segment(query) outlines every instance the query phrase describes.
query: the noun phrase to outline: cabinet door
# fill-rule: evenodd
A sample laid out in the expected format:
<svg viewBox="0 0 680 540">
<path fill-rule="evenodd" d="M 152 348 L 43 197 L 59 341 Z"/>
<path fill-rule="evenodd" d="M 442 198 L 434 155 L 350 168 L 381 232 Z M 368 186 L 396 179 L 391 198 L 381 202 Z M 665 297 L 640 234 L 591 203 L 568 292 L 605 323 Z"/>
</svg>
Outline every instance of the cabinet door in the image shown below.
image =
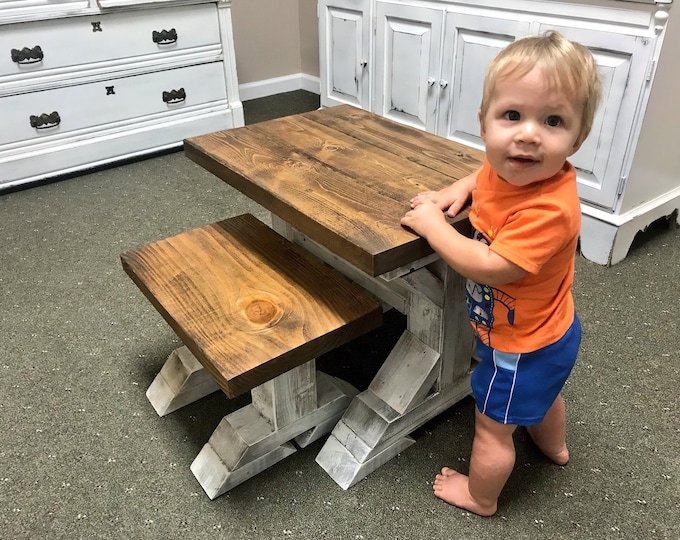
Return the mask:
<svg viewBox="0 0 680 540">
<path fill-rule="evenodd" d="M 632 136 L 639 103 L 647 76 L 648 66 L 654 46 L 654 38 L 650 38 L 588 29 L 542 24 L 539 32 L 555 29 L 569 38 L 586 46 L 592 51 L 599 68 L 603 89 L 603 96 L 595 117 L 591 133 L 577 153 L 570 158 L 571 163 L 578 169 L 579 195 L 581 199 L 608 209 L 614 209 L 620 191 L 623 187 L 622 177 L 625 173 L 625 160 L 628 153 L 633 151 Z"/>
<path fill-rule="evenodd" d="M 518 37 L 529 34 L 531 26 L 529 20 L 514 20 L 447 12 L 445 21 L 442 78 L 441 86 L 445 88 L 441 95 L 437 130 L 437 134 L 458 142 L 483 149 L 483 142 L 480 137 L 478 112 L 481 101 L 484 77 L 487 65 L 495 55 Z"/>
<path fill-rule="evenodd" d="M 346 103 L 370 110 L 369 56 L 370 34 L 369 0 L 320 0 L 319 5 L 319 34 L 320 38 L 321 106 L 331 106 Z"/>
<path fill-rule="evenodd" d="M 392 119 L 431 132 L 435 132 L 440 75 L 440 56 L 443 20 L 443 10 L 388 3 L 378 2 L 376 9 L 375 77 L 375 112 Z"/>
</svg>

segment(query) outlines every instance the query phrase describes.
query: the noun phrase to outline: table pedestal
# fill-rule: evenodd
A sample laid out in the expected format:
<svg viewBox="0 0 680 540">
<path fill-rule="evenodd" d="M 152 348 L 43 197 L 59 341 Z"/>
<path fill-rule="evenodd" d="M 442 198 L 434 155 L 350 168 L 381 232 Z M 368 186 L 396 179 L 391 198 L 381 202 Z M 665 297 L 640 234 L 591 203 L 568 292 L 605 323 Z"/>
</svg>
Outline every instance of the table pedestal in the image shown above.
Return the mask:
<svg viewBox="0 0 680 540">
<path fill-rule="evenodd" d="M 465 279 L 453 271 L 442 260 L 430 258 L 390 273 L 389 279 L 370 276 L 347 263 L 273 215 L 273 226 L 281 234 L 304 247 L 394 308 L 407 315 L 407 327 L 366 391 L 355 396 L 315 460 L 345 490 L 415 442 L 408 435 L 432 418 L 470 394 L 471 361 L 474 341 L 465 303 Z"/>
</svg>

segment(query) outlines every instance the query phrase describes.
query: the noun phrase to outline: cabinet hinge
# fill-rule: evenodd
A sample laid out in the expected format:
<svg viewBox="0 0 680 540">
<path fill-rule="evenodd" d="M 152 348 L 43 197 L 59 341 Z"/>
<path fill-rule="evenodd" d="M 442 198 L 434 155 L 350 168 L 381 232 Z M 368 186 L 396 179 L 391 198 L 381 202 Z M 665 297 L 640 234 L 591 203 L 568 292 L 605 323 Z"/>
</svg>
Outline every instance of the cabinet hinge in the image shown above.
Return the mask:
<svg viewBox="0 0 680 540">
<path fill-rule="evenodd" d="M 622 195 L 626 183 L 627 177 L 625 176 L 621 176 L 617 187 L 617 192 L 616 196 L 619 197 Z"/>
<path fill-rule="evenodd" d="M 656 60 L 650 60 L 647 71 L 646 80 L 648 82 L 650 82 L 652 78 L 654 71 L 656 63 Z"/>
</svg>

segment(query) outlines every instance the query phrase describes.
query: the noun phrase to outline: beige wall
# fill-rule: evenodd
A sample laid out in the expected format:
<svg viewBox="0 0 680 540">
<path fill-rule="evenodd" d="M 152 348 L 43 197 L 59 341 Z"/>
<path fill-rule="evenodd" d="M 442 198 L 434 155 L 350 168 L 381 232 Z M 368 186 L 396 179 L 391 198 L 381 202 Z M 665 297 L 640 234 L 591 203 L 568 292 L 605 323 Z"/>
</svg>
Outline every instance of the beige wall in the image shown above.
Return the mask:
<svg viewBox="0 0 680 540">
<path fill-rule="evenodd" d="M 316 12 L 316 0 L 232 0 L 232 19 L 237 72 L 239 84 L 243 84 L 303 73 L 315 77 L 319 77 L 318 23 Z"/>
<path fill-rule="evenodd" d="M 300 41 L 301 63 L 301 72 L 311 76 L 318 77 L 320 73 L 319 54 L 319 39 L 317 9 L 317 0 L 299 0 Z"/>
</svg>

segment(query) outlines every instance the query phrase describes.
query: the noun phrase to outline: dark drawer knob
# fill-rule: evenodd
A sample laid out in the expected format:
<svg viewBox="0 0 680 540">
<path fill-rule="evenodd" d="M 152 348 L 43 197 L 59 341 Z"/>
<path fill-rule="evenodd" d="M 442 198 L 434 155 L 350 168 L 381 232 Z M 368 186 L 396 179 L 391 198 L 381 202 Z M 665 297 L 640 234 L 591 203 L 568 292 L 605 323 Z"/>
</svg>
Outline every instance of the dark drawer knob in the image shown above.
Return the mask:
<svg viewBox="0 0 680 540">
<path fill-rule="evenodd" d="M 152 32 L 152 38 L 153 42 L 162 45 L 166 45 L 174 43 L 177 41 L 178 37 L 176 30 L 173 28 L 169 30 L 155 31 Z"/>
<path fill-rule="evenodd" d="M 60 117 L 57 111 L 55 111 L 49 114 L 45 113 L 38 116 L 32 115 L 30 117 L 30 123 L 31 127 L 39 130 L 46 129 L 58 126 L 61 121 Z"/>
<path fill-rule="evenodd" d="M 162 98 L 165 103 L 172 104 L 178 103 L 182 102 L 186 100 L 186 93 L 184 88 L 180 88 L 179 90 L 163 91 Z"/>
<path fill-rule="evenodd" d="M 32 48 L 25 47 L 20 50 L 18 49 L 11 49 L 11 57 L 12 61 L 18 64 L 23 65 L 36 63 L 42 61 L 44 57 L 44 54 L 40 46 L 36 46 Z"/>
</svg>

